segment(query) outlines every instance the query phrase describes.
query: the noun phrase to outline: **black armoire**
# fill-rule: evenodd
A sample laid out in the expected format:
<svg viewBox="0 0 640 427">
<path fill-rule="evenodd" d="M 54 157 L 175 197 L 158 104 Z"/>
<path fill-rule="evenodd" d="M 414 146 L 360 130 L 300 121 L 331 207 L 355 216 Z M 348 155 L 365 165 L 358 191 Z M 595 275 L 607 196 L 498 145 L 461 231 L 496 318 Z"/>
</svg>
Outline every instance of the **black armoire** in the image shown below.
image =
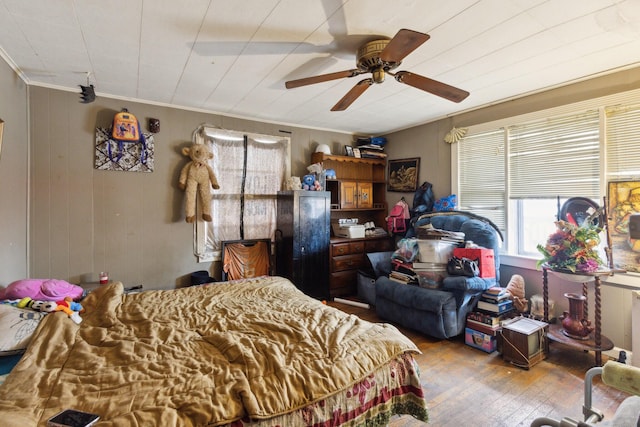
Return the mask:
<svg viewBox="0 0 640 427">
<path fill-rule="evenodd" d="M 277 194 L 276 264 L 276 271 L 278 275 L 288 278 L 304 293 L 317 299 L 329 299 L 329 252 L 330 230 L 330 192 L 297 190 L 298 191 L 282 191 Z"/>
</svg>

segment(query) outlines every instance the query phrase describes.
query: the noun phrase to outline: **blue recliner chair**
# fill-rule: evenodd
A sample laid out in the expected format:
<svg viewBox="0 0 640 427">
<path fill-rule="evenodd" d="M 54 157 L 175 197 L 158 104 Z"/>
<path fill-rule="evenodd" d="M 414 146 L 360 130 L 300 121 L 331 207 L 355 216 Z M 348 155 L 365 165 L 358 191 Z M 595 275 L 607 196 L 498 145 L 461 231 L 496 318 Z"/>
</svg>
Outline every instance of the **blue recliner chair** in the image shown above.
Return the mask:
<svg viewBox="0 0 640 427">
<path fill-rule="evenodd" d="M 464 332 L 467 314 L 474 309 L 483 291 L 493 286 L 499 285 L 499 251 L 501 234 L 489 220 L 462 212 L 443 212 L 422 215 L 415 223 L 412 231 L 406 237 L 413 237 L 417 227 L 430 223 L 436 228 L 451 231 L 464 232 L 466 241 L 470 240 L 482 247 L 494 250 L 496 278 L 488 278 L 457 276 L 444 277 L 442 289 L 431 289 L 399 284 L 382 275 L 375 279 L 375 299 L 374 303 L 378 317 L 433 337 L 445 339 L 459 335 Z M 379 260 L 378 262 L 387 262 L 387 260 Z"/>
</svg>

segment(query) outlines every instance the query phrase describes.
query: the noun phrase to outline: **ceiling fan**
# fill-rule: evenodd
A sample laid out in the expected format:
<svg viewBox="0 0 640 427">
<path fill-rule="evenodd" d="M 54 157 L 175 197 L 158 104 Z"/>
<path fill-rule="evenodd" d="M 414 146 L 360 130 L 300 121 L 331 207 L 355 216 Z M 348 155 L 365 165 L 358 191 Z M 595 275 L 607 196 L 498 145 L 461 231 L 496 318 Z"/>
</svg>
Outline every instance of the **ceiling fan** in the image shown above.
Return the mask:
<svg viewBox="0 0 640 427">
<path fill-rule="evenodd" d="M 399 66 L 404 58 L 429 39 L 430 35 L 407 29 L 402 29 L 391 39 L 384 39 L 374 40 L 366 43 L 358 49 L 356 60 L 357 68 L 299 79 L 286 82 L 284 86 L 288 89 L 344 78 L 348 78 L 367 73 L 372 73 L 372 77 L 360 80 L 330 111 L 341 111 L 345 110 L 374 83 L 383 83 L 386 74 L 391 75 L 398 81 L 449 100 L 455 102 L 460 102 L 468 96 L 469 92 L 423 76 L 406 71 L 391 72 Z"/>
</svg>

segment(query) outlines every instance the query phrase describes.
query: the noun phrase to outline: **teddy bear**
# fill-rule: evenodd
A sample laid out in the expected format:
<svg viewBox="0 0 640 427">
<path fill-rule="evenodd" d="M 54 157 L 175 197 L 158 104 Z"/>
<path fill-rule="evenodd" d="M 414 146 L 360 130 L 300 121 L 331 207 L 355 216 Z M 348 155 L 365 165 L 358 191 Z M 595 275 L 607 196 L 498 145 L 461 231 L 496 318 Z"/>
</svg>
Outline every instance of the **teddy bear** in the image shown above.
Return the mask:
<svg viewBox="0 0 640 427">
<path fill-rule="evenodd" d="M 286 187 L 285 185 L 286 190 L 298 190 L 302 189 L 302 185 L 300 177 L 296 176 L 290 176 L 286 181 Z"/>
<path fill-rule="evenodd" d="M 209 186 L 216 190 L 220 188 L 216 177 L 211 167 L 209 166 L 208 161 L 213 158 L 213 154 L 205 144 L 193 144 L 189 147 L 184 147 L 182 150 L 183 155 L 190 157 L 191 161 L 182 168 L 179 179 L 179 188 L 186 191 L 186 222 L 191 223 L 195 222 L 196 202 L 196 194 L 198 194 L 202 205 L 202 219 L 208 222 L 212 221 L 211 212 L 211 194 Z"/>
</svg>

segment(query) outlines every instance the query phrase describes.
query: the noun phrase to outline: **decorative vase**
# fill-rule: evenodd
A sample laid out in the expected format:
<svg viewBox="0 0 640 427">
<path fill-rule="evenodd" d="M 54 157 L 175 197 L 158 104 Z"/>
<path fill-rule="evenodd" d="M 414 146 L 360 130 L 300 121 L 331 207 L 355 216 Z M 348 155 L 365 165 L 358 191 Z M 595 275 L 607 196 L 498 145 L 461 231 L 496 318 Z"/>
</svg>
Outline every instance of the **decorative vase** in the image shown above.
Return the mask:
<svg viewBox="0 0 640 427">
<path fill-rule="evenodd" d="M 594 329 L 588 319 L 584 319 L 584 304 L 586 300 L 586 296 L 570 293 L 565 293 L 564 295 L 569 301 L 569 311 L 564 311 L 562 316 L 560 317 L 563 329 L 562 332 L 567 336 L 574 339 L 583 340 L 589 340 L 589 335 Z"/>
</svg>

